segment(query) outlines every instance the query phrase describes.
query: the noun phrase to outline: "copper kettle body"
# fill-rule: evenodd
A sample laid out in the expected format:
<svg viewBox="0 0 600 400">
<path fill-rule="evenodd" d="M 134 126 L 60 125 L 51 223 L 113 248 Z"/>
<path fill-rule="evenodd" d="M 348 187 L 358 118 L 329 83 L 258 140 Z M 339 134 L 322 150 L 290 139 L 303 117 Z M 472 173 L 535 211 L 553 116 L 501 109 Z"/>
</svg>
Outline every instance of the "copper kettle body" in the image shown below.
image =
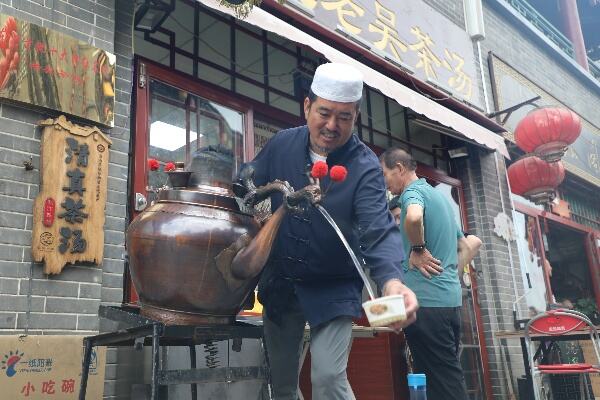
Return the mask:
<svg viewBox="0 0 600 400">
<path fill-rule="evenodd" d="M 224 324 L 233 322 L 245 299 L 254 289 L 259 278 L 259 273 L 239 279 L 232 274 L 231 268 L 232 260 L 240 249 L 244 248 L 259 231 L 259 226 L 252 216 L 236 210 L 235 200 L 225 193 L 183 189 L 160 192 L 159 201 L 140 214 L 130 225 L 127 231 L 127 244 L 132 280 L 139 297 L 141 314 L 170 324 Z"/>
</svg>

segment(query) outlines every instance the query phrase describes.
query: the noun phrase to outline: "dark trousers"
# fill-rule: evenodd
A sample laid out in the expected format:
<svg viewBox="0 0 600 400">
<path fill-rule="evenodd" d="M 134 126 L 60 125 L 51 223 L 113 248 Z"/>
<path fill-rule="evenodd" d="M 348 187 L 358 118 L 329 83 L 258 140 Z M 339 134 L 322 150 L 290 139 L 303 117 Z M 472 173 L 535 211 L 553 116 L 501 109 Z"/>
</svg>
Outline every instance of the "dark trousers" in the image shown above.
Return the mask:
<svg viewBox="0 0 600 400">
<path fill-rule="evenodd" d="M 425 307 L 418 310 L 416 322 L 405 329 L 405 334 L 413 359 L 413 372 L 426 374 L 427 400 L 468 400 L 463 373 L 458 356 L 458 352 L 460 341 L 460 307 L 445 308 Z"/>
</svg>

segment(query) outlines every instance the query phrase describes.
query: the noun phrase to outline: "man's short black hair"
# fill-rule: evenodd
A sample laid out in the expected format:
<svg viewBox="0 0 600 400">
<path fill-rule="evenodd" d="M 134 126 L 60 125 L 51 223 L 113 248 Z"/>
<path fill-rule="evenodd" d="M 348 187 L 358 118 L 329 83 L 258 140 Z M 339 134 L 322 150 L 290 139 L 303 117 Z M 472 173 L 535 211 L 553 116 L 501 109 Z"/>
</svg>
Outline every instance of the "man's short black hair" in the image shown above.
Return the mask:
<svg viewBox="0 0 600 400">
<path fill-rule="evenodd" d="M 399 163 L 400 163 L 409 170 L 412 171 L 416 170 L 417 166 L 416 162 L 412 156 L 407 150 L 397 147 L 393 147 L 386 150 L 380 157 L 380 159 L 384 164 L 386 168 L 391 169 Z"/>
</svg>

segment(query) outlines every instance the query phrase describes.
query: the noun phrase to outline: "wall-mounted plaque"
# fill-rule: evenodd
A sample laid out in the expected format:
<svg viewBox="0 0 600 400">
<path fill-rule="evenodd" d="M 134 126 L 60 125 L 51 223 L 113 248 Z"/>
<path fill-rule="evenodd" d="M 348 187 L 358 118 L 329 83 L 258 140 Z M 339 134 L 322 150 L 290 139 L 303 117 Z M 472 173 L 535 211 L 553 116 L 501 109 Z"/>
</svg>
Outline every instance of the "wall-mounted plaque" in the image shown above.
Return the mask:
<svg viewBox="0 0 600 400">
<path fill-rule="evenodd" d="M 115 67 L 117 59 L 114 55 L 68 36 L 46 28 L 18 20 L 13 17 L 0 14 L 0 98 L 22 102 L 55 110 L 66 113 L 112 127 L 114 123 Z"/>
<path fill-rule="evenodd" d="M 60 273 L 65 264 L 85 261 L 100 264 L 103 258 L 105 210 L 107 191 L 107 181 L 110 139 L 96 127 L 83 127 L 70 123 L 63 115 L 56 120 L 50 119 L 39 122 L 43 129 L 41 144 L 41 188 L 34 204 L 33 216 L 32 249 L 33 257 L 36 262 L 45 261 L 44 272 L 48 274 Z"/>
</svg>

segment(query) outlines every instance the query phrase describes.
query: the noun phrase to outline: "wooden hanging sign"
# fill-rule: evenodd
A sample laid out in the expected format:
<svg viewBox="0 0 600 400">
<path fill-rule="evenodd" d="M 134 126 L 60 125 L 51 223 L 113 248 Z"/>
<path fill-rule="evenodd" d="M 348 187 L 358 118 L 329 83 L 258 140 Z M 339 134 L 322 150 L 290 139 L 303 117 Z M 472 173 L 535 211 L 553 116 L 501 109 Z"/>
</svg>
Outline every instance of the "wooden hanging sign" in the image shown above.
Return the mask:
<svg viewBox="0 0 600 400">
<path fill-rule="evenodd" d="M 103 258 L 105 210 L 107 194 L 107 185 L 110 139 L 96 127 L 83 127 L 69 122 L 63 115 L 55 119 L 47 119 L 38 124 L 43 127 L 41 143 L 41 160 L 40 164 L 41 184 L 40 192 L 35 200 L 33 214 L 32 250 L 33 258 L 36 262 L 45 261 L 44 273 L 49 274 L 58 274 L 66 264 L 82 261 L 100 264 Z"/>
</svg>

